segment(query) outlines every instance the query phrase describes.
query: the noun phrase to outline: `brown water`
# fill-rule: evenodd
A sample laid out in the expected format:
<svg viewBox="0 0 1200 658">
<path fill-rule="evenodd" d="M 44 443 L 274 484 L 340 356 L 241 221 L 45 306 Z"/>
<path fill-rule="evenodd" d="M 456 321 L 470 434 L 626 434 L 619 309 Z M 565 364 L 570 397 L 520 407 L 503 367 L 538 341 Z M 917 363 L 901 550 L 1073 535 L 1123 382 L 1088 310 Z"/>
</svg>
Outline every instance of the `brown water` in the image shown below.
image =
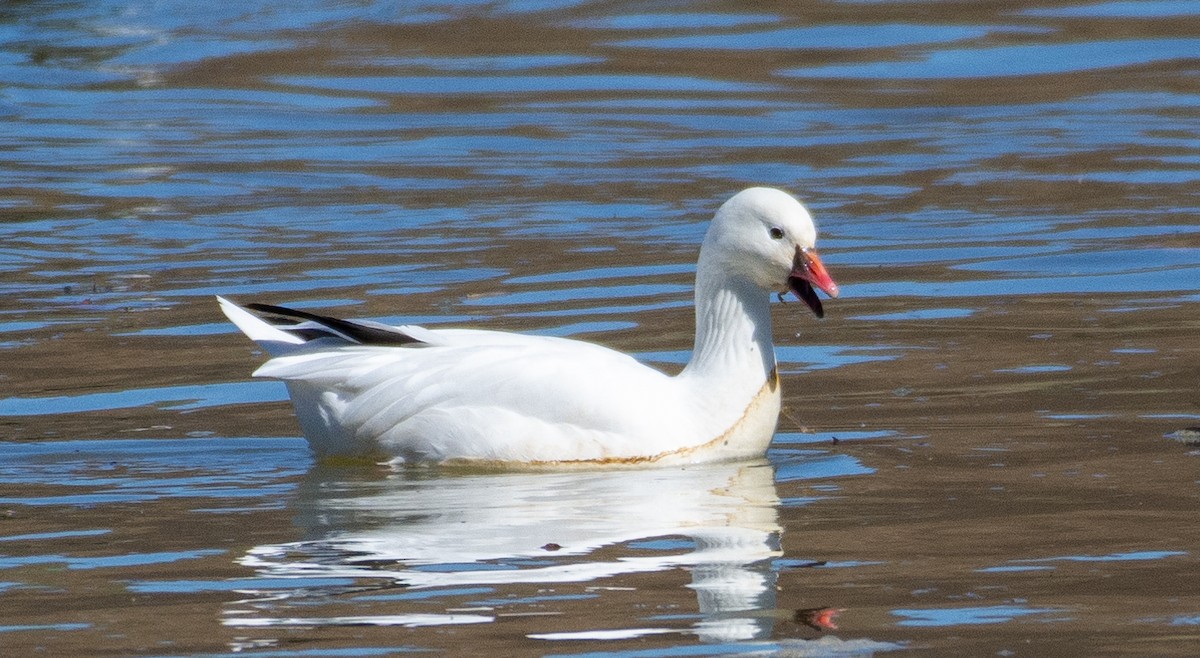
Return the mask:
<svg viewBox="0 0 1200 658">
<path fill-rule="evenodd" d="M 689 656 L 752 653 L 795 655 L 1197 655 L 1200 649 L 1200 449 L 1163 436 L 1200 422 L 1200 258 L 1200 9 L 1186 1 L 656 3 L 521 1 L 466 4 L 252 0 L 236 3 L 32 0 L 0 6 L 0 654 L 366 656 L 429 650 L 455 655 Z M 353 317 L 530 331 L 593 339 L 676 369 L 691 345 L 690 274 L 705 222 L 722 199 L 751 183 L 781 186 L 806 198 L 822 225 L 822 255 L 844 291 L 818 322 L 796 303 L 775 308 L 787 412 L 765 462 L 611 473 L 451 473 L 311 462 L 279 384 L 248 379 L 263 357 L 219 315 L 211 295 L 319 308 Z"/>
</svg>

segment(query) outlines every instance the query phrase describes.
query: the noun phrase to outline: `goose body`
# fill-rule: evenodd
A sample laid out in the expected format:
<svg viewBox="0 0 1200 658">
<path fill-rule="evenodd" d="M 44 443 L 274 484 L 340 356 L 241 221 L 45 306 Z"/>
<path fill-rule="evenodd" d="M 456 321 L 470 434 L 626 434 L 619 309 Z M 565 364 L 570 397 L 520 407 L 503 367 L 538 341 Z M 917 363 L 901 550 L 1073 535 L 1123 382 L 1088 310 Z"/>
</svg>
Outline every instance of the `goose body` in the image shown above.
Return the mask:
<svg viewBox="0 0 1200 658">
<path fill-rule="evenodd" d="M 763 454 L 773 435 L 782 399 L 775 365 L 769 308 L 771 293 L 794 292 L 820 317 L 822 308 L 813 286 L 835 297 L 839 291 L 815 252 L 815 227 L 806 209 L 790 195 L 772 188 L 752 188 L 735 195 L 718 209 L 701 249 L 696 278 L 696 336 L 692 359 L 680 374 L 671 377 L 620 352 L 579 340 L 470 329 L 432 329 L 336 319 L 281 307 L 253 304 L 243 307 L 218 297 L 227 317 L 273 357 L 253 374 L 286 381 L 302 429 L 316 455 L 379 455 L 403 463 L 479 462 L 504 465 L 672 464 L 746 458 Z"/>
</svg>

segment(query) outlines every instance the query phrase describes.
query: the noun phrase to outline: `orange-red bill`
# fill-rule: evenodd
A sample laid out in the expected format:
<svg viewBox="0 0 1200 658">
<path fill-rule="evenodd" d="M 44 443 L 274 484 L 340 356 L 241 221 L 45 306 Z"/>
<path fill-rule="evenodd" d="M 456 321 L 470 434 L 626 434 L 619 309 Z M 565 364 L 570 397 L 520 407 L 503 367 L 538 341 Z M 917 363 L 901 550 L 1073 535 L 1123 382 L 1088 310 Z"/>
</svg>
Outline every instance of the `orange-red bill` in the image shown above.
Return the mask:
<svg viewBox="0 0 1200 658">
<path fill-rule="evenodd" d="M 807 305 L 818 318 L 823 317 L 823 306 L 814 289 L 820 289 L 832 298 L 836 298 L 839 293 L 839 289 L 815 251 L 810 249 L 797 249 L 792 271 L 788 278 L 789 287 L 796 296 Z"/>
</svg>

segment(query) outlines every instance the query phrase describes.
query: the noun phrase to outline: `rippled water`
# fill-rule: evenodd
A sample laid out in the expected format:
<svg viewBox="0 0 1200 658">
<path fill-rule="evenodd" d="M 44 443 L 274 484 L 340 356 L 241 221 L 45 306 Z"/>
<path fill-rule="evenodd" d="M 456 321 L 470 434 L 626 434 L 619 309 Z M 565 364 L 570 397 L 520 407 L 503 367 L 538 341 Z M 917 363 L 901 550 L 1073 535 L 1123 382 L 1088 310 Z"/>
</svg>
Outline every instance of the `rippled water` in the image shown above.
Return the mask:
<svg viewBox="0 0 1200 658">
<path fill-rule="evenodd" d="M 432 649 L 454 655 L 714 655 L 718 654 L 1193 655 L 1199 639 L 1200 450 L 1163 435 L 1198 423 L 1200 248 L 1200 10 L 1181 0 L 998 3 L 864 2 L 652 4 L 575 2 L 238 2 L 26 0 L 0 6 L 0 643 L 6 654 L 377 655 Z M 801 195 L 819 217 L 823 257 L 844 290 L 819 323 L 793 304 L 775 309 L 786 410 L 772 450 L 762 463 L 627 472 L 522 474 L 395 471 L 373 465 L 312 463 L 279 384 L 248 379 L 263 357 L 217 313 L 214 293 L 397 322 L 478 326 L 595 339 L 675 370 L 691 346 L 690 275 L 705 222 L 722 199 L 750 184 L 778 185 Z"/>
</svg>

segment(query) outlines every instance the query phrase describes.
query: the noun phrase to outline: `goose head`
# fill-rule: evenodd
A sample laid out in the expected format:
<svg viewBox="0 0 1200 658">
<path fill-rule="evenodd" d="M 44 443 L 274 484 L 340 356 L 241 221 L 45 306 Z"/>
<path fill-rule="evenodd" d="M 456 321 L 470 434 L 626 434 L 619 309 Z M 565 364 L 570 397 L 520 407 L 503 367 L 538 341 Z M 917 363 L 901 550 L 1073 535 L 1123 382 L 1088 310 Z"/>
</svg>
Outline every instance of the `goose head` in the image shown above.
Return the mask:
<svg viewBox="0 0 1200 658">
<path fill-rule="evenodd" d="M 792 196 L 778 189 L 754 187 L 742 191 L 732 197 L 719 208 L 706 234 L 700 256 L 700 269 L 714 268 L 725 276 L 747 281 L 767 292 L 793 293 L 810 308 L 817 317 L 823 317 L 823 307 L 814 289 L 820 289 L 833 298 L 838 297 L 838 287 L 827 271 L 815 249 L 816 229 L 808 210 Z"/>
</svg>

